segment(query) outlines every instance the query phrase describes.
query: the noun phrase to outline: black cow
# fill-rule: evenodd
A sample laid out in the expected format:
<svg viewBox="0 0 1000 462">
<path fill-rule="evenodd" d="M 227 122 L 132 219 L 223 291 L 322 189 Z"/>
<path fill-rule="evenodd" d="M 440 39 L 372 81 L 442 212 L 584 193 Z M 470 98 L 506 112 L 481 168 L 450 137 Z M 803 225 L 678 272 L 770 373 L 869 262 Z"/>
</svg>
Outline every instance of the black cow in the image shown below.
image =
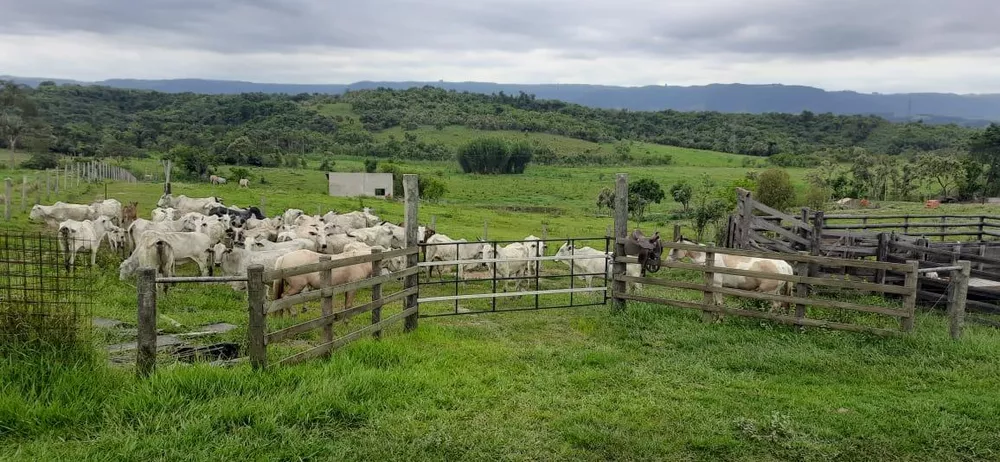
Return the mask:
<svg viewBox="0 0 1000 462">
<path fill-rule="evenodd" d="M 209 215 L 212 215 L 221 217 L 227 215 L 231 217 L 233 225 L 237 227 L 242 227 L 247 220 L 252 217 L 259 219 L 264 219 L 265 217 L 261 211 L 256 206 L 251 206 L 244 210 L 234 209 L 222 206 L 218 206 L 209 210 Z"/>
</svg>

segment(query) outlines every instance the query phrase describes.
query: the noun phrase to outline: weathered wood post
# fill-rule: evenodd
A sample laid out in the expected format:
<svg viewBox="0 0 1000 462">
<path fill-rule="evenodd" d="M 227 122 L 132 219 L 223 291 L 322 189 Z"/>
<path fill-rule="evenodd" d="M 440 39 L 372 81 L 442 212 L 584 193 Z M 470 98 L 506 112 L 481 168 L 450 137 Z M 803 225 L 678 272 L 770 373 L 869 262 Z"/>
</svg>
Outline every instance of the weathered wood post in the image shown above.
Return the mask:
<svg viewBox="0 0 1000 462">
<path fill-rule="evenodd" d="M 12 196 L 13 192 L 12 187 L 12 179 L 8 177 L 5 180 L 4 216 L 6 221 L 10 221 L 12 210 L 11 212 Z"/>
<path fill-rule="evenodd" d="M 250 361 L 253 368 L 260 370 L 267 366 L 265 338 L 266 332 L 265 301 L 266 291 L 264 277 L 264 267 L 258 264 L 247 267 L 248 285 L 247 283 L 249 317 L 248 340 L 248 346 Z"/>
<path fill-rule="evenodd" d="M 36 186 L 35 191 L 36 192 L 34 205 L 42 204 L 41 203 L 41 190 L 42 192 L 41 180 L 40 178 L 36 178 L 35 182 Z"/>
<path fill-rule="evenodd" d="M 964 325 L 964 321 L 966 308 L 966 302 L 971 269 L 971 262 L 963 260 L 957 262 L 961 269 L 952 271 L 951 284 L 949 284 L 948 314 L 949 320 L 949 330 L 951 338 L 955 340 L 960 339 Z"/>
<path fill-rule="evenodd" d="M 670 242 L 677 242 L 680 240 L 681 236 L 681 225 L 676 223 L 673 226 L 673 230 L 672 241 Z"/>
<path fill-rule="evenodd" d="M 904 229 L 903 234 L 905 235 L 909 235 L 909 229 L 910 225 L 909 224 L 910 218 L 909 214 L 908 214 L 904 216 Z"/>
<path fill-rule="evenodd" d="M 806 207 L 802 207 L 800 214 L 800 220 L 803 224 L 797 224 L 796 229 L 797 234 L 808 242 L 810 240 L 808 227 L 806 226 L 809 222 L 810 208 Z M 798 244 L 797 248 L 801 250 L 808 250 L 808 246 L 803 244 Z"/>
<path fill-rule="evenodd" d="M 876 253 L 876 260 L 880 262 L 888 261 L 889 235 L 884 232 L 878 233 Z M 886 269 L 877 269 L 876 272 L 875 283 L 880 284 L 885 284 L 886 276 Z"/>
<path fill-rule="evenodd" d="M 749 249 L 753 222 L 753 209 L 754 211 L 753 200 L 750 191 L 741 188 L 737 189 L 739 208 L 740 208 L 738 240 L 735 247 L 741 249 Z"/>
<path fill-rule="evenodd" d="M 978 256 L 984 258 L 986 257 L 987 247 L 985 243 L 981 241 L 978 247 Z M 984 271 L 984 261 L 980 260 L 977 265 L 979 271 Z"/>
<path fill-rule="evenodd" d="M 139 270 L 137 283 L 138 301 L 137 328 L 138 328 L 137 343 L 136 371 L 138 376 L 143 377 L 147 376 L 153 372 L 155 368 L 157 347 L 157 335 L 156 324 L 157 318 L 156 295 L 156 269 L 144 267 Z"/>
<path fill-rule="evenodd" d="M 715 266 L 715 259 L 714 244 L 709 243 L 705 252 L 704 288 L 703 291 L 703 304 L 712 307 L 716 307 L 715 284 L 715 274 L 713 270 Z M 701 319 L 704 322 L 713 322 L 719 318 L 717 312 L 707 309 L 703 309 Z"/>
<path fill-rule="evenodd" d="M 371 296 L 373 307 L 371 314 L 371 324 L 373 325 L 378 324 L 381 320 L 381 305 L 379 305 L 382 295 L 382 288 L 381 284 L 374 284 L 371 289 Z M 374 247 L 370 252 L 377 257 L 372 262 L 372 276 L 378 276 L 381 272 L 381 266 L 382 260 L 380 255 L 382 251 Z M 377 339 L 381 338 L 381 329 L 373 332 L 373 337 Z"/>
<path fill-rule="evenodd" d="M 164 194 L 171 194 L 171 181 L 172 161 L 166 159 L 164 169 Z M 263 213 L 263 201 L 261 209 Z"/>
<path fill-rule="evenodd" d="M 325 318 L 333 314 L 334 300 L 333 295 L 321 297 L 321 315 Z M 326 288 L 332 286 L 332 269 L 319 271 L 321 291 Z M 323 324 L 323 340 L 326 344 L 333 340 L 333 322 Z M 330 262 L 333 258 L 329 255 L 322 255 L 318 258 L 320 263 Z M 345 309 L 350 308 L 345 305 Z"/>
<path fill-rule="evenodd" d="M 51 192 L 52 188 L 51 181 L 51 175 L 49 171 L 46 171 L 45 179 L 46 183 L 46 184 L 45 196 L 46 202 L 51 202 Z"/>
<path fill-rule="evenodd" d="M 818 256 L 821 254 L 822 242 L 822 238 L 824 230 L 824 211 L 816 211 L 813 217 L 813 224 L 810 238 L 809 255 Z M 810 277 L 818 277 L 820 270 L 819 264 L 810 264 Z"/>
<path fill-rule="evenodd" d="M 437 231 L 436 230 L 436 215 L 432 215 L 431 218 L 429 226 L 429 229 Z"/>
<path fill-rule="evenodd" d="M 403 179 L 405 208 L 404 213 L 405 239 L 404 246 L 412 250 L 418 248 L 418 207 L 419 201 L 418 176 L 414 174 L 404 174 Z M 411 331 L 417 328 L 419 315 L 418 294 L 414 293 L 405 297 L 404 310 L 414 309 L 413 313 L 405 318 L 404 331 Z M 404 281 L 404 289 L 410 289 L 417 288 L 419 276 L 415 273 L 406 277 Z M 407 269 L 416 267 L 418 262 L 418 256 L 415 252 L 407 256 Z"/>
<path fill-rule="evenodd" d="M 67 165 L 64 165 L 63 180 L 63 184 L 64 190 L 68 190 L 70 186 L 69 181 L 70 169 L 69 164 L 65 164 Z"/>
<path fill-rule="evenodd" d="M 54 192 L 58 199 L 60 181 L 59 179 L 59 175 L 60 171 L 59 171 L 58 167 L 54 169 L 54 182 L 53 189 L 54 187 Z"/>
<path fill-rule="evenodd" d="M 978 237 L 978 241 L 982 242 L 984 239 L 984 231 L 986 216 L 982 215 L 980 217 L 979 215 L 978 232 L 977 230 Z"/>
<path fill-rule="evenodd" d="M 22 178 L 21 201 L 21 205 L 22 213 L 27 210 L 27 200 L 28 180 L 25 174 Z"/>
<path fill-rule="evenodd" d="M 794 274 L 801 278 L 808 277 L 810 268 L 809 263 L 804 261 L 795 262 Z M 809 285 L 803 282 L 795 282 L 795 296 L 801 298 L 808 298 Z M 802 304 L 795 304 L 795 314 L 796 318 L 801 319 L 805 318 L 806 312 L 806 305 Z M 807 251 L 800 251 L 799 255 L 808 255 Z"/>
<path fill-rule="evenodd" d="M 940 236 L 940 241 L 945 241 L 945 237 L 944 233 L 946 232 L 947 224 L 946 226 L 947 216 L 945 215 L 940 216 L 941 225 L 939 226 L 941 235 Z"/>
<path fill-rule="evenodd" d="M 903 309 L 907 315 L 901 319 L 901 329 L 906 332 L 912 332 L 914 327 L 916 302 L 918 297 L 917 293 L 917 289 L 919 262 L 915 260 L 907 260 L 906 264 L 910 267 L 906 271 L 904 283 L 904 288 L 908 289 L 909 293 L 903 296 Z"/>
<path fill-rule="evenodd" d="M 625 172 L 616 174 L 614 222 L 614 255 L 612 290 L 613 304 L 613 311 L 622 312 L 626 309 L 626 300 L 620 297 L 626 293 L 626 283 L 620 279 L 626 272 L 626 264 L 617 260 L 626 256 L 624 240 L 627 236 L 628 218 L 628 176 Z"/>
<path fill-rule="evenodd" d="M 488 220 L 484 219 L 483 230 L 483 234 L 482 239 L 484 240 L 488 240 Z"/>
</svg>

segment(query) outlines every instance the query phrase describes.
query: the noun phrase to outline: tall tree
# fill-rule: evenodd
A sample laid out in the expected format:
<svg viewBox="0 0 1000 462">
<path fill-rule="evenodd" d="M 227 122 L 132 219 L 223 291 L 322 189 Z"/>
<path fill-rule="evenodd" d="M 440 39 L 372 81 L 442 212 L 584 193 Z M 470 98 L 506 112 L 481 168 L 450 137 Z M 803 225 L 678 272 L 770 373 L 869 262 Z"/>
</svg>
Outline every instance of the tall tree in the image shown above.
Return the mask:
<svg viewBox="0 0 1000 462">
<path fill-rule="evenodd" d="M 973 158 L 978 161 L 989 166 L 986 176 L 985 183 L 985 192 L 988 194 L 995 194 L 1000 193 L 1000 125 L 992 123 L 984 131 L 976 135 L 972 140 L 970 152 Z"/>
<path fill-rule="evenodd" d="M 10 166 L 14 167 L 15 161 L 14 152 L 18 145 L 18 141 L 27 133 L 38 114 L 36 106 L 29 96 L 25 88 L 11 81 L 0 81 L 0 135 L 11 151 Z"/>
</svg>

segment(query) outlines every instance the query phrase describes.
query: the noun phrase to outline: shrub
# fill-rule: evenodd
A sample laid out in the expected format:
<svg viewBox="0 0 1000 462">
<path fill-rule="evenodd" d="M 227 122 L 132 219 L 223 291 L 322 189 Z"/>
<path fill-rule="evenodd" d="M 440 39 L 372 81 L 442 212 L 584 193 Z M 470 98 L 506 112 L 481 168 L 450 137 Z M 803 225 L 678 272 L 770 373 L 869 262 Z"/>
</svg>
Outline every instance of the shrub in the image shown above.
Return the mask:
<svg viewBox="0 0 1000 462">
<path fill-rule="evenodd" d="M 422 176 L 419 180 L 418 185 L 420 198 L 428 201 L 435 202 L 441 199 L 447 191 L 447 188 L 444 182 L 432 176 Z"/>
<path fill-rule="evenodd" d="M 41 170 L 52 169 L 58 167 L 58 155 L 50 152 L 40 152 L 32 154 L 30 158 L 21 164 L 22 168 Z"/>
<path fill-rule="evenodd" d="M 813 186 L 806 192 L 805 201 L 805 205 L 814 210 L 824 210 L 826 203 L 830 200 L 832 192 L 828 188 Z"/>
<path fill-rule="evenodd" d="M 332 171 L 335 165 L 336 164 L 334 160 L 328 157 L 325 157 L 319 166 L 317 170 L 327 172 Z"/>
<path fill-rule="evenodd" d="M 377 171 L 378 165 L 378 161 L 375 159 L 365 159 L 364 164 L 365 172 L 369 173 L 373 173 Z"/>
<path fill-rule="evenodd" d="M 764 171 L 759 176 L 757 183 L 757 199 L 762 203 L 778 210 L 783 210 L 793 205 L 795 197 L 795 192 L 789 174 L 784 170 L 772 168 Z"/>
<path fill-rule="evenodd" d="M 238 180 L 245 178 L 249 180 L 253 179 L 249 169 L 241 167 L 231 167 L 230 172 L 231 180 L 238 183 Z"/>
<path fill-rule="evenodd" d="M 661 187 L 655 180 L 644 178 L 628 185 L 630 194 L 634 194 L 651 203 L 660 203 L 665 196 L 665 194 Z"/>
<path fill-rule="evenodd" d="M 525 141 L 512 143 L 500 138 L 476 138 L 458 149 L 457 159 L 464 173 L 497 174 L 522 174 L 533 158 L 536 147 Z"/>
<path fill-rule="evenodd" d="M 683 180 L 671 186 L 670 193 L 674 200 L 682 205 L 684 211 L 688 210 L 690 202 L 693 196 L 693 189 L 691 185 L 684 180 Z"/>
</svg>

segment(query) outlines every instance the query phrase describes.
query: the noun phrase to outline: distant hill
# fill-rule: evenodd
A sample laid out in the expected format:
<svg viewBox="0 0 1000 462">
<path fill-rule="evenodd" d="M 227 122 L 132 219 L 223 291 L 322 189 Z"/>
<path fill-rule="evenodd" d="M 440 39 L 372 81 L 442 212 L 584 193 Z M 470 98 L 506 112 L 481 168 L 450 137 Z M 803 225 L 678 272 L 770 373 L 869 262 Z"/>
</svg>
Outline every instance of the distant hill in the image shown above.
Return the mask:
<svg viewBox="0 0 1000 462">
<path fill-rule="evenodd" d="M 827 91 L 809 86 L 781 85 L 712 84 L 703 86 L 654 86 L 628 87 L 576 84 L 504 84 L 484 82 L 419 82 L 411 81 L 389 82 L 364 81 L 347 84 L 277 84 L 222 80 L 186 79 L 151 80 L 113 79 L 96 82 L 79 82 L 67 80 L 0 76 L 33 86 L 45 80 L 52 80 L 59 84 L 71 83 L 103 85 L 118 88 L 153 90 L 172 93 L 231 94 L 259 92 L 292 94 L 307 93 L 341 94 L 346 91 L 383 87 L 397 89 L 431 86 L 464 92 L 492 94 L 502 92 L 515 95 L 521 92 L 533 94 L 542 99 L 554 99 L 599 108 L 642 110 L 716 111 L 730 113 L 799 113 L 803 111 L 839 114 L 871 114 L 895 121 L 922 120 L 926 123 L 955 123 L 971 126 L 984 126 L 990 121 L 1000 121 L 1000 94 L 966 95 L 939 93 L 867 94 L 850 91 Z"/>
</svg>

